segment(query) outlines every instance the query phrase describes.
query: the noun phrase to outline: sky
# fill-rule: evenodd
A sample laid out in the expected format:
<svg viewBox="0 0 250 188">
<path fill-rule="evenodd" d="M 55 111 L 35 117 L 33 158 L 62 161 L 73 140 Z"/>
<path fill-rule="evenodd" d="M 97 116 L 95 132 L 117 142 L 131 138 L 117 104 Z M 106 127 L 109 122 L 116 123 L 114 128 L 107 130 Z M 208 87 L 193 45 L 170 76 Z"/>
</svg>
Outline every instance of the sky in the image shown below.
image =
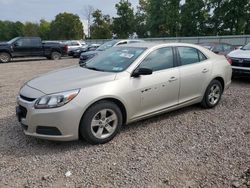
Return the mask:
<svg viewBox="0 0 250 188">
<path fill-rule="evenodd" d="M 61 12 L 67 12 L 71 13 L 78 14 L 83 22 L 85 22 L 84 7 L 91 5 L 96 9 L 100 9 L 104 14 L 108 14 L 112 16 L 116 16 L 115 4 L 120 0 L 0 0 L 0 20 L 20 21 L 23 22 L 29 21 L 34 22 L 39 22 L 40 19 L 44 19 L 49 21 L 53 20 L 56 15 Z M 138 4 L 138 0 L 129 0 L 135 8 Z"/>
</svg>

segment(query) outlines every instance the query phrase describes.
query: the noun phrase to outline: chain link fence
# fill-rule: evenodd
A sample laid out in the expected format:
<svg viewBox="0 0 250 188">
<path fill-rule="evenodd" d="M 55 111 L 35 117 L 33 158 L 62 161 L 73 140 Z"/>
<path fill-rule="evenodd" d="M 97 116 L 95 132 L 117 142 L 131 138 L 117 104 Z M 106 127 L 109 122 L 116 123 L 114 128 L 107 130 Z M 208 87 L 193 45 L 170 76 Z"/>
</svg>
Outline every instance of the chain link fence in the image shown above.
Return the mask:
<svg viewBox="0 0 250 188">
<path fill-rule="evenodd" d="M 175 37 L 157 38 L 143 38 L 143 40 L 153 42 L 176 42 L 191 43 L 195 44 L 199 43 L 214 42 L 218 42 L 227 43 L 238 46 L 247 45 L 245 44 L 250 43 L 250 35 L 239 35 L 235 36 L 213 36 L 195 37 Z M 106 42 L 112 40 L 110 39 L 93 39 L 89 40 L 89 39 L 85 41 L 92 44 L 95 43 L 102 44 Z"/>
</svg>

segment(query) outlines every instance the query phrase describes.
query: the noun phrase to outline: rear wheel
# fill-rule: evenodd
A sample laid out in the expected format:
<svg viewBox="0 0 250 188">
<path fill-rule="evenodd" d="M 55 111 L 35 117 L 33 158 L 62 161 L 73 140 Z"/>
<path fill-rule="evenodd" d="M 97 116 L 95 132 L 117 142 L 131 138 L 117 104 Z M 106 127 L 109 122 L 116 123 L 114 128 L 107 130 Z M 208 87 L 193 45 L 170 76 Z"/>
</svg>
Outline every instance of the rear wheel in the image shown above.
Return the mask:
<svg viewBox="0 0 250 188">
<path fill-rule="evenodd" d="M 221 98 L 223 90 L 222 87 L 221 83 L 217 80 L 213 80 L 209 85 L 206 90 L 205 94 L 203 98 L 202 103 L 201 103 L 204 108 L 212 108 L 216 106 L 219 102 Z"/>
<path fill-rule="evenodd" d="M 61 53 L 57 52 L 52 52 L 51 57 L 52 60 L 57 60 L 61 59 Z"/>
<path fill-rule="evenodd" d="M 122 114 L 118 106 L 112 102 L 106 101 L 100 101 L 89 108 L 85 113 L 81 121 L 80 128 L 80 133 L 83 138 L 88 142 L 92 144 L 103 144 L 113 139 L 119 131 L 122 125 Z"/>
<path fill-rule="evenodd" d="M 1 52 L 3 53 L 0 53 L 0 63 L 8 63 L 9 62 L 11 58 L 9 54 L 5 52 Z"/>
</svg>

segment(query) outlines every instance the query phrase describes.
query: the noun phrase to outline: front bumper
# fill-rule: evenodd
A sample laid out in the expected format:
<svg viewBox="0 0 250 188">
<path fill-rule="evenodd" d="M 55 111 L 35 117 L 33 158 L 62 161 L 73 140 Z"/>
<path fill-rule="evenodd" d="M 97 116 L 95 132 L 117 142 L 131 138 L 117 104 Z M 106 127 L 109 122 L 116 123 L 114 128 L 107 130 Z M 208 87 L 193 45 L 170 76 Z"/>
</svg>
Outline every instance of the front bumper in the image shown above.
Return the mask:
<svg viewBox="0 0 250 188">
<path fill-rule="evenodd" d="M 58 141 L 66 141 L 77 140 L 79 136 L 78 132 L 81 116 L 80 112 L 78 111 L 82 111 L 76 107 L 78 106 L 74 104 L 73 101 L 59 108 L 49 109 L 35 109 L 34 106 L 35 101 L 31 102 L 24 100 L 19 96 L 17 98 L 17 105 L 16 112 L 18 120 L 22 126 L 23 130 L 26 135 L 35 137 L 43 139 Z"/>
</svg>

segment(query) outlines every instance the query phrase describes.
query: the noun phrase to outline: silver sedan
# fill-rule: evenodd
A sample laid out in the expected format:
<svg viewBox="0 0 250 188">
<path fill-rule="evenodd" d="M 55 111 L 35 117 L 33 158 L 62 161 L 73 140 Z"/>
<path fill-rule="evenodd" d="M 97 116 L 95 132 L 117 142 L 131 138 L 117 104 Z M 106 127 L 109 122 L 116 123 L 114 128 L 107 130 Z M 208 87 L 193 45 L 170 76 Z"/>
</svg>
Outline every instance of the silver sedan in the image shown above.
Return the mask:
<svg viewBox="0 0 250 188">
<path fill-rule="evenodd" d="M 18 104 L 16 111 L 18 119 L 23 128 L 26 135 L 32 136 L 44 139 L 57 140 L 64 141 L 75 140 L 82 137 L 91 144 L 102 144 L 111 140 L 119 131 L 122 125 L 194 104 L 199 103 L 206 108 L 213 108 L 218 104 L 225 89 L 229 87 L 231 80 L 232 71 L 231 66 L 225 57 L 217 55 L 202 47 L 196 45 L 177 43 L 162 44 L 146 43 L 139 43 L 115 47 L 104 52 L 100 55 L 78 66 L 70 67 L 55 71 L 36 78 L 27 82 L 20 90 L 17 99 Z"/>
</svg>

